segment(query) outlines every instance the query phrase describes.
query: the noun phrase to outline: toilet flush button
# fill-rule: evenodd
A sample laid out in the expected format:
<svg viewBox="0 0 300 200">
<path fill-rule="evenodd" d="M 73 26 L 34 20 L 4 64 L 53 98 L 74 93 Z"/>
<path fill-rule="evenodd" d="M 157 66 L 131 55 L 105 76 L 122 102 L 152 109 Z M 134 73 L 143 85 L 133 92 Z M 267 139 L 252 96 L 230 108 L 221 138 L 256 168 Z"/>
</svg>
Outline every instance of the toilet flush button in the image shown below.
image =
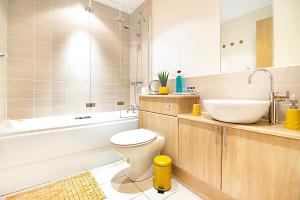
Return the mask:
<svg viewBox="0 0 300 200">
<path fill-rule="evenodd" d="M 169 112 L 171 108 L 171 106 L 172 105 L 168 104 L 167 103 L 166 108 Z"/>
</svg>

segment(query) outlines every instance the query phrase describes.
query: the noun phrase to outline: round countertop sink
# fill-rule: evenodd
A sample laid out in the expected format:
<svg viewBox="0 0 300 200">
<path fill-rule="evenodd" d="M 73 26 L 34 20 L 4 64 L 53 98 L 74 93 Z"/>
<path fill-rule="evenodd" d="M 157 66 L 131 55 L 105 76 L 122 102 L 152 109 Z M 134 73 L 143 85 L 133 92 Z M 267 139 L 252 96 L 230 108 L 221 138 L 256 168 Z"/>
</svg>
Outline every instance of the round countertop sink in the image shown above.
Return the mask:
<svg viewBox="0 0 300 200">
<path fill-rule="evenodd" d="M 204 106 L 209 115 L 213 118 L 220 121 L 234 123 L 240 123 L 247 124 L 254 123 L 260 120 L 264 115 L 268 113 L 270 104 L 270 101 L 252 100 L 245 100 L 223 99 L 208 99 L 203 101 Z"/>
</svg>

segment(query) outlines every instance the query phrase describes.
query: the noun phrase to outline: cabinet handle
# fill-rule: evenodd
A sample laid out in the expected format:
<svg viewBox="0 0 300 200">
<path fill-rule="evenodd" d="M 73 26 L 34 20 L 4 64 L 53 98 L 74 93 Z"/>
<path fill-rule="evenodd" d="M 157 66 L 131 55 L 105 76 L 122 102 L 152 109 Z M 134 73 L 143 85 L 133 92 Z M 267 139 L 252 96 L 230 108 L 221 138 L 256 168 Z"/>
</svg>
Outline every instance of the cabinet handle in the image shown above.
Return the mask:
<svg viewBox="0 0 300 200">
<path fill-rule="evenodd" d="M 223 141 L 225 148 L 227 145 L 227 129 L 225 128 L 223 128 Z"/>
</svg>

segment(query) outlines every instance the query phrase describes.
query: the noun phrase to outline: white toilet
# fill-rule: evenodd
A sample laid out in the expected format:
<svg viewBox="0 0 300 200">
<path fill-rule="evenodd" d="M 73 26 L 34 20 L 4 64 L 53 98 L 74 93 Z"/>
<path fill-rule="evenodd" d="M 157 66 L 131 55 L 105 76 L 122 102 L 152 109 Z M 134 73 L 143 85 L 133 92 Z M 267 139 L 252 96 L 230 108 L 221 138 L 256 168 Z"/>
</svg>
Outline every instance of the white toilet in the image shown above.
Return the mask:
<svg viewBox="0 0 300 200">
<path fill-rule="evenodd" d="M 111 142 L 118 154 L 128 160 L 129 166 L 126 172 L 127 176 L 133 181 L 142 181 L 152 176 L 153 176 L 153 158 L 157 155 L 159 155 L 164 145 L 164 137 L 159 136 L 157 133 L 144 129 L 136 129 L 119 133 L 111 137 Z"/>
</svg>

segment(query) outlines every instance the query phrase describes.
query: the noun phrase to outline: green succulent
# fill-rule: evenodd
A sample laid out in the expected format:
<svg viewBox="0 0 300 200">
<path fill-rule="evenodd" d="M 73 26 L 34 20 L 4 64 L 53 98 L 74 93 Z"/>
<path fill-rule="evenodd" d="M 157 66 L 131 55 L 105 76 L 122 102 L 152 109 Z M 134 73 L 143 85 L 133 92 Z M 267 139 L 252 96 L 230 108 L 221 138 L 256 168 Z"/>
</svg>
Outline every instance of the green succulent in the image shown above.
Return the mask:
<svg viewBox="0 0 300 200">
<path fill-rule="evenodd" d="M 167 85 L 169 74 L 167 71 L 163 71 L 159 73 L 158 74 L 158 78 L 160 82 L 162 87 L 166 87 Z"/>
</svg>

